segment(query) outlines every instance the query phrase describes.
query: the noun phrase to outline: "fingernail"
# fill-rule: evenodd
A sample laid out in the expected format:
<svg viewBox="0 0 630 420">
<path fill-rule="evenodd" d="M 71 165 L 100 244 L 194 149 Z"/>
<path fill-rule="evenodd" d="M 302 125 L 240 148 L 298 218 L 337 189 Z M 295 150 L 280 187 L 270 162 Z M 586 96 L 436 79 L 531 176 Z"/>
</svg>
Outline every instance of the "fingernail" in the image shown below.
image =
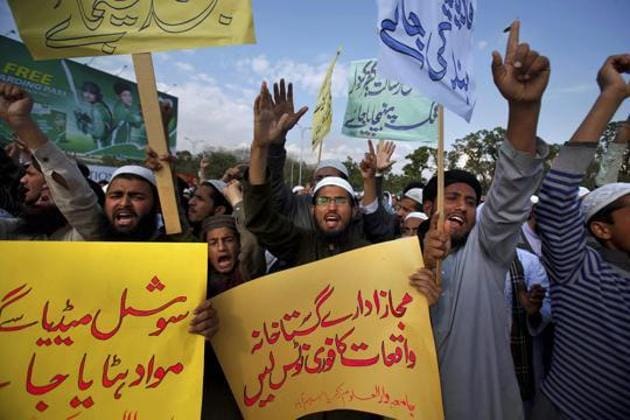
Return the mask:
<svg viewBox="0 0 630 420">
<path fill-rule="evenodd" d="M 514 64 L 515 69 L 516 68 L 520 68 L 522 67 L 522 63 L 520 61 L 516 61 Z"/>
</svg>

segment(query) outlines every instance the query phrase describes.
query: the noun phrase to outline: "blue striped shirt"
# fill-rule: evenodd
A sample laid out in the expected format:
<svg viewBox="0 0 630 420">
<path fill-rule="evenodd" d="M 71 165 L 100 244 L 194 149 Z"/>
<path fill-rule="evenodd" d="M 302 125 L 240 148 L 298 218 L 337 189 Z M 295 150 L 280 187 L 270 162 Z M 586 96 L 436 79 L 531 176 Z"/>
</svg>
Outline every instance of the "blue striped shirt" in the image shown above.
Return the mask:
<svg viewBox="0 0 630 420">
<path fill-rule="evenodd" d="M 584 217 L 577 194 L 586 167 L 580 158 L 588 155 L 585 147 L 565 146 L 561 152 L 562 161 L 548 172 L 539 195 L 540 201 L 536 208 L 536 217 L 543 244 L 543 260 L 549 275 L 553 317 L 556 324 L 555 340 L 550 371 L 543 384 L 543 392 L 567 417 L 574 419 L 630 419 L 630 278 L 624 276 L 602 257 L 599 252 L 587 245 Z"/>
</svg>

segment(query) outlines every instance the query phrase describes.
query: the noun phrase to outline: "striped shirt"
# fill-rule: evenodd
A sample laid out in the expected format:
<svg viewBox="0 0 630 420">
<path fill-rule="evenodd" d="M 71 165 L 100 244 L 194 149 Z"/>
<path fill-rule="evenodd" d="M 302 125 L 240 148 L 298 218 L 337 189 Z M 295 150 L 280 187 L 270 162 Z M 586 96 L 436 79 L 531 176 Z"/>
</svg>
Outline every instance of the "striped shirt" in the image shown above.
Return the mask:
<svg viewBox="0 0 630 420">
<path fill-rule="evenodd" d="M 586 168 L 583 157 L 588 157 L 588 147 L 564 146 L 558 161 L 545 177 L 536 209 L 536 217 L 543 244 L 543 260 L 549 275 L 553 317 L 556 323 L 555 341 L 550 371 L 543 384 L 543 393 L 570 419 L 630 419 L 630 279 L 602 258 L 599 252 L 587 245 L 584 216 L 576 193 Z"/>
</svg>

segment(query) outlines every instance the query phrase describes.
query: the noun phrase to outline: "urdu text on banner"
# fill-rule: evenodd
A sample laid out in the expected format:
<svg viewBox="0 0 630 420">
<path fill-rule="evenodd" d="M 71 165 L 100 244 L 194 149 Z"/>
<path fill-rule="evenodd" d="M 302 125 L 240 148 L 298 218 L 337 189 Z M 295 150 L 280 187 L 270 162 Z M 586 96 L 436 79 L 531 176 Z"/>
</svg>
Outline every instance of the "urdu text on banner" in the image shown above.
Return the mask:
<svg viewBox="0 0 630 420">
<path fill-rule="evenodd" d="M 477 9 L 475 0 L 378 0 L 378 16 L 377 27 L 379 42 L 379 77 L 408 84 L 418 89 L 423 94 L 431 98 L 469 122 L 476 102 L 474 82 L 472 74 L 472 36 Z"/>
<path fill-rule="evenodd" d="M 201 410 L 204 338 L 187 332 L 195 309 L 205 297 L 207 247 L 201 244 L 0 241 L 0 375 L 0 419 L 56 419 L 77 418 L 112 419 L 199 419 Z"/>
<path fill-rule="evenodd" d="M 348 78 L 349 89 L 347 107 L 343 122 L 342 133 L 349 136 L 362 138 L 410 141 L 420 141 L 429 145 L 437 145 L 438 110 L 437 103 L 421 95 L 411 87 L 400 83 L 377 78 L 377 63 L 376 59 L 352 61 Z"/>
<path fill-rule="evenodd" d="M 251 0 L 160 1 L 156 0 L 116 1 L 70 1 L 8 0 L 21 36 L 35 59 L 43 59 L 135 53 L 225 45 L 255 43 Z"/>
<path fill-rule="evenodd" d="M 243 416 L 248 419 L 297 418 L 310 413 L 340 409 L 349 409 L 375 413 L 395 418 L 443 419 L 440 385 L 435 348 L 426 299 L 409 285 L 408 275 L 422 265 L 417 238 L 408 238 L 362 248 L 251 281 L 219 295 L 211 300 L 220 320 L 220 329 L 211 341 Z"/>
</svg>

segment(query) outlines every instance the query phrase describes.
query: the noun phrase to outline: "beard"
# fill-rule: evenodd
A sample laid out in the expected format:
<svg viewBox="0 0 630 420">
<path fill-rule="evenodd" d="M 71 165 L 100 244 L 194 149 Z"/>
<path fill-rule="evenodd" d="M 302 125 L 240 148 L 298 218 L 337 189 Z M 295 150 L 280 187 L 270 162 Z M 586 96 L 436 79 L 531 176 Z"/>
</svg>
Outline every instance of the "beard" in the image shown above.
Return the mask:
<svg viewBox="0 0 630 420">
<path fill-rule="evenodd" d="M 154 237 L 158 227 L 157 224 L 157 212 L 154 210 L 149 213 L 140 219 L 136 228 L 129 232 L 121 232 L 116 230 L 111 223 L 107 223 L 105 230 L 104 241 L 135 242 L 148 241 Z"/>
<path fill-rule="evenodd" d="M 465 235 L 455 237 L 451 236 L 451 245 L 452 249 L 458 249 L 459 247 L 463 247 L 466 243 L 470 233 L 470 231 L 464 234 Z"/>
</svg>

